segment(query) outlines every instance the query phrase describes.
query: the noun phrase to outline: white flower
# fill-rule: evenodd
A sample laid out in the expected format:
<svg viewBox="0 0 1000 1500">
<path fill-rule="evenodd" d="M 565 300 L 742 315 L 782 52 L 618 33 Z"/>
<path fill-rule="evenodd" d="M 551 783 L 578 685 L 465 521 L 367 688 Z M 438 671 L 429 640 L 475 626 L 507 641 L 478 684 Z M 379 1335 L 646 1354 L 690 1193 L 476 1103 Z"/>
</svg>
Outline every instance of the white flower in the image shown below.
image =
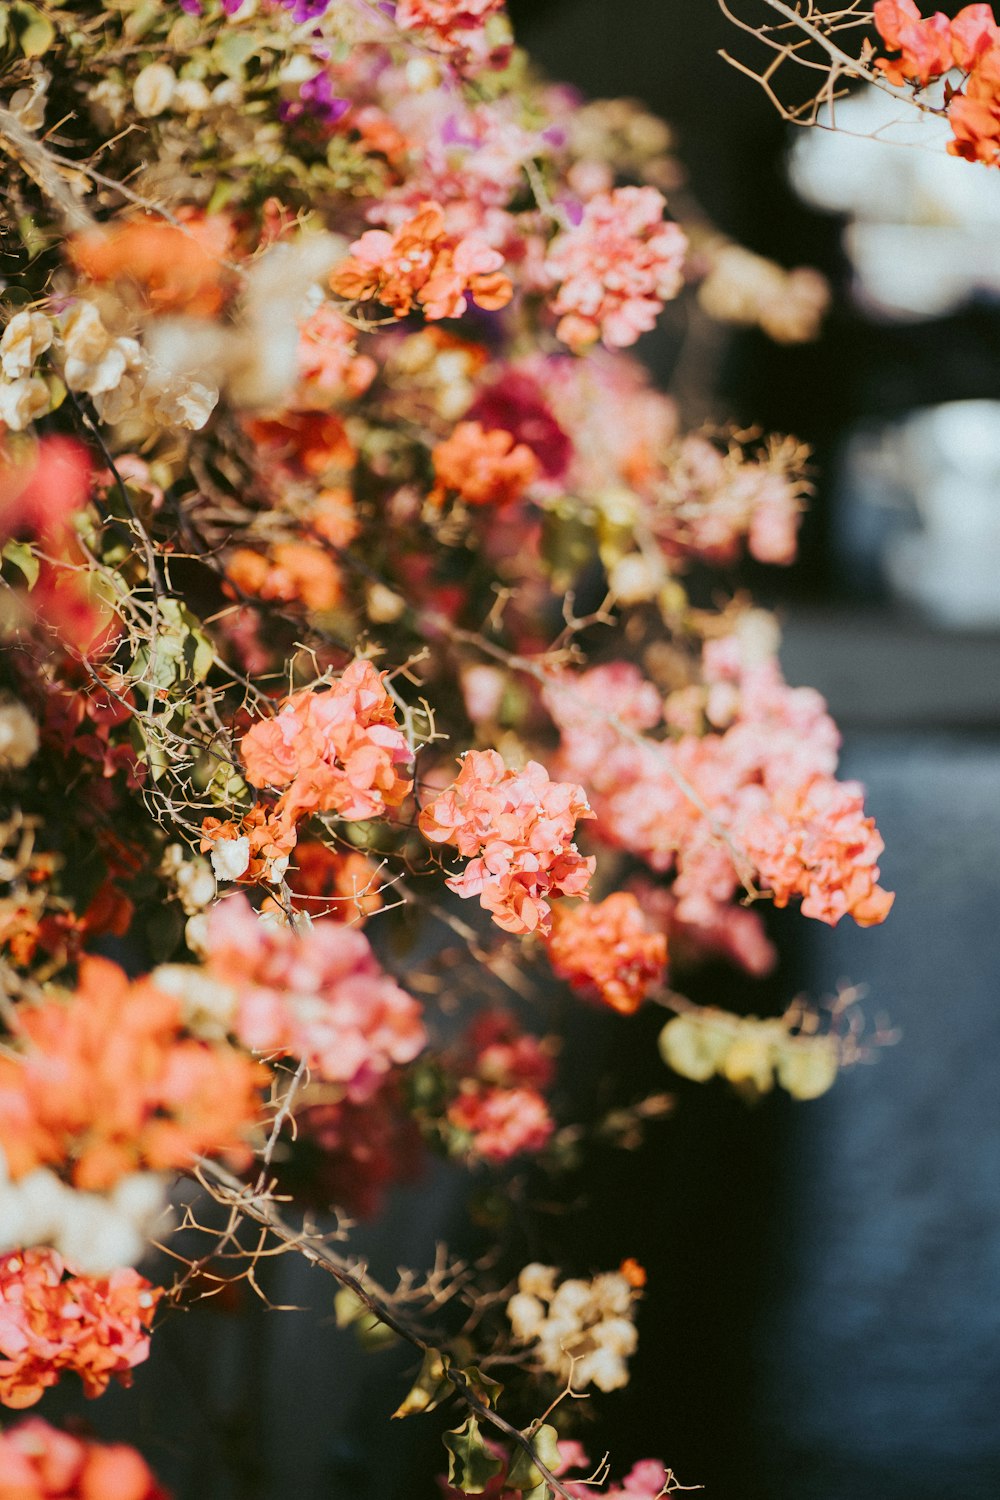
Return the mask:
<svg viewBox="0 0 1000 1500">
<path fill-rule="evenodd" d="M 234 989 L 210 977 L 200 967 L 184 964 L 158 966 L 150 976 L 156 988 L 178 999 L 182 1005 L 185 1025 L 200 1036 L 217 1038 L 227 1034 L 236 1009 L 238 997 Z"/>
<path fill-rule="evenodd" d="M 8 107 L 24 128 L 30 131 L 39 130 L 44 123 L 45 115 L 46 92 L 51 79 L 47 73 L 41 73 L 35 77 L 29 87 L 18 89 L 11 97 Z"/>
<path fill-rule="evenodd" d="M 13 431 L 21 431 L 31 422 L 49 411 L 51 403 L 50 392 L 45 382 L 37 376 L 8 382 L 0 380 L 0 421 Z"/>
<path fill-rule="evenodd" d="M 593 1279 L 592 1288 L 595 1304 L 603 1314 L 625 1315 L 630 1311 L 633 1299 L 633 1290 L 626 1278 L 619 1272 L 603 1273 Z"/>
<path fill-rule="evenodd" d="M 207 957 L 209 942 L 209 928 L 207 912 L 201 911 L 188 918 L 185 927 L 185 941 L 187 946 L 192 953 L 200 957 Z"/>
<path fill-rule="evenodd" d="M 174 878 L 181 904 L 186 915 L 190 916 L 203 909 L 213 901 L 216 895 L 216 880 L 208 861 L 199 856 L 182 863 L 175 873 Z"/>
<path fill-rule="evenodd" d="M 0 366 L 7 377 L 13 380 L 29 374 L 33 369 L 37 356 L 49 348 L 52 342 L 53 335 L 51 321 L 41 313 L 25 310 L 11 318 L 0 340 Z"/>
<path fill-rule="evenodd" d="M 31 715 L 21 702 L 8 700 L 0 702 L 0 770 L 18 769 L 27 765 L 38 749 L 39 740 L 37 727 Z"/>
<path fill-rule="evenodd" d="M 507 1313 L 515 1338 L 525 1342 L 533 1340 L 538 1336 L 545 1318 L 545 1309 L 542 1303 L 535 1297 L 522 1292 L 514 1295 L 507 1304 Z"/>
<path fill-rule="evenodd" d="M 290 857 L 285 854 L 271 860 L 267 867 L 265 877 L 267 883 L 279 886 L 284 879 L 287 872 Z"/>
<path fill-rule="evenodd" d="M 250 860 L 250 845 L 248 836 L 241 836 L 235 839 L 218 839 L 213 845 L 210 856 L 213 870 L 218 879 L 231 881 L 239 879 L 247 870 Z"/>
<path fill-rule="evenodd" d="M 573 1374 L 574 1384 L 578 1388 L 591 1384 L 596 1385 L 602 1392 L 609 1392 L 624 1387 L 629 1382 L 628 1370 L 624 1360 L 604 1349 L 597 1349 L 592 1353 L 584 1356 L 574 1368 Z"/>
<path fill-rule="evenodd" d="M 177 83 L 170 101 L 170 106 L 173 111 L 179 113 L 199 113 L 209 109 L 211 102 L 211 97 L 208 89 L 204 83 L 195 79 L 180 79 Z"/>
<path fill-rule="evenodd" d="M 553 1295 L 556 1273 L 556 1268 L 538 1263 L 530 1263 L 521 1270 L 518 1279 L 518 1286 L 520 1291 L 549 1300 Z"/>
<path fill-rule="evenodd" d="M 158 423 L 168 427 L 178 427 L 187 430 L 200 430 L 205 424 L 217 404 L 219 395 L 218 390 L 193 380 L 172 383 L 155 392 L 150 391 L 152 416 Z"/>
<path fill-rule="evenodd" d="M 98 310 L 92 303 L 81 301 L 73 307 L 63 323 L 62 338 L 66 357 L 63 372 L 66 384 L 71 390 L 82 391 L 95 396 L 111 391 L 119 386 L 127 369 L 134 365 L 141 352 L 135 340 L 113 337 L 104 325 Z"/>
<path fill-rule="evenodd" d="M 151 63 L 141 70 L 135 80 L 133 87 L 133 99 L 138 113 L 145 117 L 155 117 L 168 108 L 171 103 L 178 81 L 174 70 L 165 63 Z"/>
</svg>

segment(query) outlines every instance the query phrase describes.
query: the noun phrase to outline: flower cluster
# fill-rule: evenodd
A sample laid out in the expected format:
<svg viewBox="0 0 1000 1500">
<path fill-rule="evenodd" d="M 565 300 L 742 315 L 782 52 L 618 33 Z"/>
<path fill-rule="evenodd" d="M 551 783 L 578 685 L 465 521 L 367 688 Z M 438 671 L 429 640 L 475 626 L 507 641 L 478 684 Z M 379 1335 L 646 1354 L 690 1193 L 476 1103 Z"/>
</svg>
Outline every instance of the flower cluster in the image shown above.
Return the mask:
<svg viewBox="0 0 1000 1500">
<path fill-rule="evenodd" d="M 687 923 L 713 927 L 742 880 L 753 873 L 783 905 L 795 894 L 804 898 L 804 913 L 834 925 L 846 913 L 865 925 L 885 919 L 892 899 L 877 886 L 877 858 L 882 846 L 871 821 L 861 817 L 861 789 L 834 781 L 838 735 L 820 696 L 808 689 L 788 689 L 768 648 L 755 660 L 751 635 L 712 642 L 705 652 L 703 686 L 678 690 L 661 709 L 666 722 L 682 732 L 674 740 L 655 740 L 642 732 L 654 729 L 662 717 L 656 694 L 636 669 L 620 662 L 550 686 L 546 699 L 562 733 L 562 769 L 582 782 L 593 795 L 599 836 L 640 856 L 659 872 L 675 871 L 676 914 Z"/>
<path fill-rule="evenodd" d="M 0 1402 L 18 1409 L 32 1405 L 67 1372 L 80 1375 L 86 1396 L 94 1397 L 103 1393 L 112 1377 L 128 1386 L 133 1368 L 149 1356 L 148 1331 L 160 1292 L 134 1270 L 121 1269 L 104 1278 L 73 1275 L 53 1250 L 23 1250 L 0 1259 Z"/>
<path fill-rule="evenodd" d="M 292 1056 L 306 1063 L 318 1080 L 340 1084 L 351 1098 L 360 1102 L 374 1093 L 390 1068 L 410 1062 L 423 1049 L 425 1038 L 420 1005 L 382 970 L 365 936 L 355 928 L 325 918 L 300 934 L 275 921 L 259 919 L 243 896 L 232 896 L 211 910 L 206 938 L 207 958 L 204 968 L 174 966 L 156 971 L 154 980 L 179 998 L 192 1029 L 233 1031 L 245 1046 L 268 1055 Z"/>
<path fill-rule="evenodd" d="M 53 1248 L 80 1272 L 96 1276 L 142 1260 L 155 1226 L 165 1231 L 171 1220 L 165 1209 L 166 1186 L 163 1177 L 153 1172 L 138 1172 L 119 1178 L 109 1193 L 86 1192 L 69 1185 L 48 1168 L 36 1168 L 13 1182 L 7 1177 L 6 1162 L 0 1162 L 0 1253 L 40 1245 Z"/>
<path fill-rule="evenodd" d="M 513 436 L 502 428 L 486 430 L 476 420 L 458 423 L 448 439 L 435 447 L 432 456 L 436 481 L 435 498 L 451 491 L 469 505 L 506 506 L 518 501 L 538 474 L 539 464 L 530 447 L 516 442 Z"/>
<path fill-rule="evenodd" d="M 875 0 L 874 23 L 888 50 L 899 53 L 898 58 L 877 58 L 875 64 L 892 83 L 922 88 L 956 68 L 966 75 L 958 89 L 950 89 L 946 102 L 948 119 L 955 136 L 947 148 L 954 155 L 994 165 L 1000 161 L 1000 30 L 990 5 L 978 3 L 963 7 L 952 20 L 940 12 L 924 18 L 914 0 Z"/>
<path fill-rule="evenodd" d="M 554 972 L 582 994 L 594 996 L 621 1013 L 630 1014 L 640 1006 L 651 988 L 662 982 L 667 960 L 667 940 L 662 931 L 650 930 L 635 894 L 622 891 L 613 893 L 601 902 L 572 907 L 558 906 L 554 910 L 547 948 Z"/>
<path fill-rule="evenodd" d="M 461 874 L 449 877 L 448 886 L 464 898 L 477 897 L 499 926 L 512 933 L 547 932 L 550 925 L 549 896 L 585 894 L 596 860 L 581 856 L 573 840 L 577 820 L 594 817 L 581 786 L 568 782 L 553 782 L 544 766 L 531 760 L 522 771 L 508 769 L 497 751 L 469 751 L 454 784 L 421 810 L 419 828 L 428 841 L 452 845 L 469 863 Z"/>
<path fill-rule="evenodd" d="M 208 1152 L 245 1153 L 245 1138 L 259 1114 L 259 1090 L 267 1080 L 266 1070 L 223 1042 L 212 1044 L 184 1034 L 179 1002 L 149 980 L 130 982 L 117 964 L 92 956 L 80 964 L 79 982 L 74 994 L 20 1006 L 14 1020 L 18 1050 L 0 1058 L 0 1143 L 15 1181 L 40 1166 L 65 1167 L 75 1187 L 102 1192 L 143 1166 L 156 1171 L 188 1167 L 198 1155 Z"/>
<path fill-rule="evenodd" d="M 536 1038 L 523 1033 L 513 1017 L 503 1012 L 485 1011 L 470 1025 L 460 1045 L 444 1057 L 446 1068 L 460 1079 L 459 1090 L 446 1109 L 446 1123 L 454 1133 L 449 1142 L 451 1153 L 498 1164 L 518 1156 L 540 1152 L 550 1140 L 554 1126 L 543 1092 L 552 1083 L 553 1063 Z"/>
<path fill-rule="evenodd" d="M 329 686 L 292 694 L 273 718 L 260 721 L 243 736 L 239 750 L 251 785 L 284 789 L 275 811 L 279 823 L 291 828 L 303 817 L 322 811 L 333 811 L 346 820 L 373 818 L 401 805 L 413 784 L 396 769 L 412 759 L 406 737 L 396 724 L 395 707 L 383 683 L 383 676 L 367 660 L 357 659 Z"/>
<path fill-rule="evenodd" d="M 139 1453 L 125 1444 L 106 1444 L 58 1431 L 40 1418 L 28 1418 L 0 1434 L 0 1500 L 96 1500 L 96 1496 L 112 1500 L 170 1500 Z"/>
<path fill-rule="evenodd" d="M 335 269 L 330 281 L 336 295 L 355 302 L 376 302 L 391 309 L 401 319 L 417 305 L 428 319 L 457 318 L 467 309 L 469 299 L 488 311 L 502 308 L 510 301 L 513 289 L 508 278 L 500 271 L 504 257 L 475 233 L 457 237 L 446 232 L 444 211 L 438 203 L 429 202 L 393 232 L 369 230 L 352 244 L 350 258 Z"/>
<path fill-rule="evenodd" d="M 687 239 L 678 225 L 663 221 L 665 201 L 657 189 L 627 187 L 596 195 L 585 204 L 578 224 L 562 231 L 550 245 L 545 262 L 545 272 L 557 289 L 551 308 L 559 318 L 557 336 L 576 351 L 600 339 L 611 348 L 626 347 L 652 328 L 666 301 L 676 296 L 681 287 Z"/>
<path fill-rule="evenodd" d="M 557 1271 L 552 1267 L 534 1264 L 524 1267 L 518 1278 L 518 1291 L 507 1304 L 507 1315 L 517 1342 L 530 1344 L 543 1369 L 581 1390 L 591 1384 L 603 1391 L 617 1390 L 629 1383 L 627 1360 L 638 1344 L 634 1320 L 637 1291 L 623 1272 L 602 1273 L 591 1280 L 565 1279 L 557 1284 Z"/>
</svg>

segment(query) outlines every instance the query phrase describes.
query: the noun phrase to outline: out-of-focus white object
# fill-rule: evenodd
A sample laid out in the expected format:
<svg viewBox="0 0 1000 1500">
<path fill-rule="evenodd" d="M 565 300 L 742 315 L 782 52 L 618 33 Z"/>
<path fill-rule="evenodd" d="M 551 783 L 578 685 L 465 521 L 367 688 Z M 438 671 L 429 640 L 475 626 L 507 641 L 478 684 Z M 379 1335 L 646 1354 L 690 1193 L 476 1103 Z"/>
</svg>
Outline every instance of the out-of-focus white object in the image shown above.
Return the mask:
<svg viewBox="0 0 1000 1500">
<path fill-rule="evenodd" d="M 978 292 L 1000 292 L 1000 171 L 950 156 L 945 149 L 952 132 L 943 118 L 910 108 L 872 85 L 822 110 L 819 126 L 800 132 L 791 153 L 789 170 L 792 184 L 803 199 L 820 208 L 849 215 L 843 240 L 855 271 L 855 299 L 875 315 L 911 321 L 943 316 L 959 308 Z M 932 89 L 923 97 L 936 103 Z"/>
<path fill-rule="evenodd" d="M 1000 402 L 973 399 L 919 410 L 874 434 L 856 434 L 848 447 L 844 472 L 845 487 L 869 514 L 871 505 L 881 505 L 890 524 L 881 529 L 882 568 L 894 594 L 949 628 L 988 629 L 1000 627 Z"/>
</svg>

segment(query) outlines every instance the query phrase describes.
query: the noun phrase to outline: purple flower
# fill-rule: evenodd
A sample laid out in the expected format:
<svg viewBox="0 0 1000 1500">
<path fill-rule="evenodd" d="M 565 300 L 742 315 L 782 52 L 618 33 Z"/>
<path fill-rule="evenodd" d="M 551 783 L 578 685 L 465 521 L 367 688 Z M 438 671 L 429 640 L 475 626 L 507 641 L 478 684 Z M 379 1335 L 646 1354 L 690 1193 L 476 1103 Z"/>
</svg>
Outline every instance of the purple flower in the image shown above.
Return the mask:
<svg viewBox="0 0 1000 1500">
<path fill-rule="evenodd" d="M 279 106 L 279 116 L 284 123 L 292 123 L 308 115 L 322 124 L 329 126 L 335 125 L 350 108 L 350 101 L 335 95 L 329 76 L 321 71 L 301 84 L 297 99 L 284 102 Z"/>
</svg>

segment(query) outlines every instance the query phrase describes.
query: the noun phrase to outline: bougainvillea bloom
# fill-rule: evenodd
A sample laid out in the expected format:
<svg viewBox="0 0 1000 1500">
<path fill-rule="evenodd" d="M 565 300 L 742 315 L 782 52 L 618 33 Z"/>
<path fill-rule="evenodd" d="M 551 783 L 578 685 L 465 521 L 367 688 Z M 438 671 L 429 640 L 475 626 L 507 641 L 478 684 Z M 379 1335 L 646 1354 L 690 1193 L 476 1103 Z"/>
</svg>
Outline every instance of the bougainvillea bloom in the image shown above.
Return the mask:
<svg viewBox="0 0 1000 1500">
<path fill-rule="evenodd" d="M 901 53 L 897 60 L 877 59 L 876 65 L 892 83 L 900 86 L 909 81 L 923 86 L 952 67 L 951 34 L 948 18 L 940 12 L 924 20 L 914 0 L 876 0 L 873 11 L 876 28 L 888 47 Z"/>
<path fill-rule="evenodd" d="M 170 1500 L 137 1450 L 123 1444 L 106 1444 L 63 1433 L 39 1418 L 29 1418 L 0 1434 L 0 1500 Z"/>
<path fill-rule="evenodd" d="M 475 28 L 481 27 L 489 17 L 502 11 L 506 0 L 397 0 L 394 18 L 397 25 L 404 31 L 419 30 L 425 33 L 428 41 L 444 50 L 449 50 L 467 45 Z"/>
<path fill-rule="evenodd" d="M 383 677 L 369 661 L 357 659 L 333 683 L 321 689 L 298 692 L 286 700 L 276 717 L 256 723 L 241 740 L 240 751 L 248 779 L 253 786 L 285 789 L 276 809 L 279 819 L 290 824 L 316 811 L 334 811 L 347 820 L 374 818 L 403 803 L 413 784 L 396 769 L 412 759 L 405 735 L 396 723 L 394 705 L 383 684 Z"/>
<path fill-rule="evenodd" d="M 67 1371 L 80 1375 L 87 1397 L 100 1396 L 114 1375 L 124 1386 L 131 1383 L 131 1369 L 149 1356 L 148 1330 L 161 1292 L 131 1268 L 116 1271 L 107 1277 L 74 1276 L 54 1250 L 38 1249 L 15 1252 L 0 1259 L 0 1402 L 20 1409 L 34 1404 Z"/>
<path fill-rule="evenodd" d="M 461 874 L 449 877 L 447 885 L 464 898 L 476 896 L 500 927 L 514 934 L 550 930 L 550 896 L 585 894 L 596 860 L 581 856 L 573 840 L 577 820 L 594 816 L 581 786 L 571 782 L 553 782 L 544 766 L 530 760 L 522 771 L 509 770 L 496 750 L 470 751 L 454 784 L 422 810 L 418 825 L 428 841 L 453 845 L 470 862 Z"/>
<path fill-rule="evenodd" d="M 504 307 L 513 295 L 510 281 L 500 272 L 504 257 L 475 233 L 456 238 L 446 231 L 444 212 L 438 203 L 426 202 L 418 213 L 393 232 L 369 230 L 351 245 L 351 256 L 331 274 L 331 286 L 337 295 L 353 301 L 375 301 L 391 309 L 397 317 L 405 316 L 418 304 L 428 319 L 458 317 L 465 311 L 470 297 L 479 307 L 490 310 Z"/>
<path fill-rule="evenodd" d="M 577 351 L 600 339 L 610 347 L 626 347 L 652 328 L 665 303 L 680 291 L 687 240 L 678 225 L 663 220 L 664 198 L 652 187 L 625 187 L 598 194 L 586 203 L 579 225 L 561 232 L 549 248 L 544 269 L 557 289 L 551 305 L 559 320 L 557 336 Z"/>
<path fill-rule="evenodd" d="M 546 1102 L 536 1090 L 525 1088 L 507 1088 L 474 1085 L 462 1090 L 447 1110 L 448 1123 L 470 1137 L 469 1153 L 493 1164 L 503 1163 L 518 1155 L 535 1153 L 543 1149 L 551 1137 L 555 1127 Z"/>
<path fill-rule="evenodd" d="M 73 995 L 20 1005 L 13 1022 L 17 1048 L 0 1057 L 0 1143 L 14 1180 L 41 1165 L 64 1166 L 75 1186 L 96 1191 L 109 1188 L 122 1177 L 143 1167 L 159 1170 L 188 1167 L 196 1156 L 208 1152 L 245 1152 L 245 1137 L 260 1111 L 259 1089 L 267 1082 L 267 1070 L 226 1044 L 214 1045 L 183 1035 L 179 1002 L 147 980 L 131 982 L 118 966 L 104 958 L 86 957 L 80 964 L 78 987 Z"/>
<path fill-rule="evenodd" d="M 627 1014 L 636 1011 L 651 989 L 662 981 L 667 960 L 667 944 L 665 934 L 649 929 L 635 895 L 616 891 L 600 903 L 556 907 L 553 912 L 552 929 L 546 944 L 554 972 L 581 993 L 595 995 L 614 1009 Z"/>
<path fill-rule="evenodd" d="M 744 847 L 772 892 L 777 905 L 784 907 L 793 896 L 802 897 L 802 913 L 835 926 L 843 915 L 851 915 L 861 927 L 884 922 L 895 897 L 879 886 L 877 861 L 884 847 L 873 820 L 863 816 L 863 789 L 856 783 L 839 783 L 832 778 L 816 776 L 802 786 L 778 791 L 772 803 L 745 824 L 740 832 Z"/>
<path fill-rule="evenodd" d="M 257 917 L 243 896 L 234 896 L 216 905 L 209 917 L 207 970 L 193 972 L 226 987 L 233 1028 L 245 1046 L 270 1055 L 290 1055 L 307 1063 L 316 1079 L 343 1085 L 351 1098 L 360 1102 L 375 1092 L 391 1067 L 409 1063 L 420 1053 L 426 1041 L 419 1003 L 382 970 L 365 936 L 358 929 L 327 919 L 317 921 L 303 934 Z"/>
<path fill-rule="evenodd" d="M 446 492 L 453 492 L 470 505 L 507 506 L 519 500 L 539 472 L 539 464 L 531 449 L 515 441 L 510 433 L 501 428 L 486 431 L 478 422 L 460 422 L 448 439 L 434 448 L 432 453 L 436 482 L 434 497 L 442 498 Z"/>
</svg>

